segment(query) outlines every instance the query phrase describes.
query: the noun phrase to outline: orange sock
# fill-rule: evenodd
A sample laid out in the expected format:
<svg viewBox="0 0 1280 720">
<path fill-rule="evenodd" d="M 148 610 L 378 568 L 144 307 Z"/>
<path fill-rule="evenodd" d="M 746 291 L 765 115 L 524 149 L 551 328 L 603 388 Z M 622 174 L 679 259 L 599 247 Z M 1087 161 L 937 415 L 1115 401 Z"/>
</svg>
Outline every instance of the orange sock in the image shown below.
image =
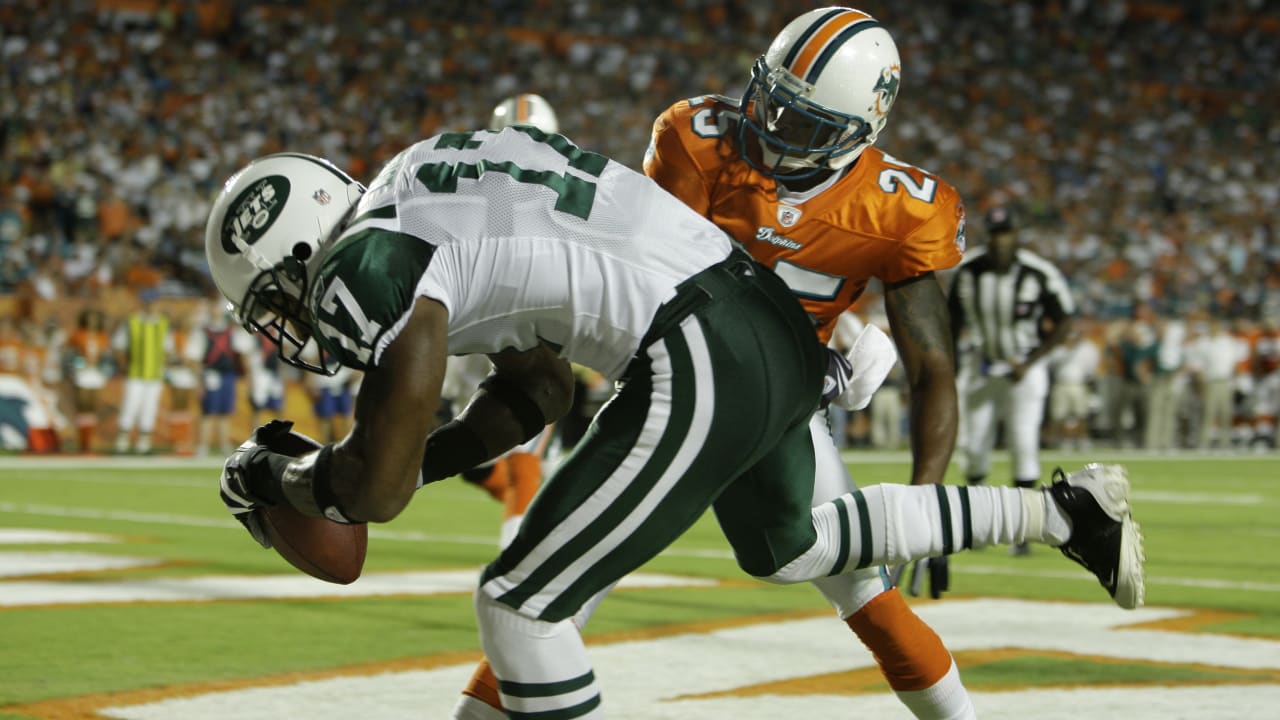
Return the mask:
<svg viewBox="0 0 1280 720">
<path fill-rule="evenodd" d="M 486 658 L 482 659 L 473 674 L 467 685 L 463 690 L 463 694 L 468 695 L 494 708 L 501 710 L 502 706 L 498 690 L 498 683 Z"/>
<path fill-rule="evenodd" d="M 504 511 L 504 519 L 524 514 L 540 486 L 541 476 L 541 462 L 539 456 L 529 453 L 513 453 L 506 457 L 509 466 L 508 491 L 505 496 Z"/>
<path fill-rule="evenodd" d="M 495 500 L 499 502 L 504 502 L 505 491 L 508 484 L 509 468 L 506 458 L 500 458 L 491 466 L 488 476 L 479 481 L 472 482 L 485 491 Z"/>
<path fill-rule="evenodd" d="M 930 688 L 946 675 L 952 664 L 952 657 L 936 633 L 911 610 L 896 587 L 877 596 L 845 621 L 872 652 L 890 686 L 897 691 L 915 691 Z"/>
<path fill-rule="evenodd" d="M 45 453 L 56 452 L 59 448 L 58 436 L 55 430 L 51 428 L 42 428 L 40 429 L 30 429 L 28 433 L 28 451 L 36 453 Z"/>
<path fill-rule="evenodd" d="M 94 439 L 96 431 L 96 418 L 90 414 L 82 414 L 77 417 L 76 423 L 78 431 L 79 445 L 79 451 L 85 453 L 93 451 Z"/>
</svg>

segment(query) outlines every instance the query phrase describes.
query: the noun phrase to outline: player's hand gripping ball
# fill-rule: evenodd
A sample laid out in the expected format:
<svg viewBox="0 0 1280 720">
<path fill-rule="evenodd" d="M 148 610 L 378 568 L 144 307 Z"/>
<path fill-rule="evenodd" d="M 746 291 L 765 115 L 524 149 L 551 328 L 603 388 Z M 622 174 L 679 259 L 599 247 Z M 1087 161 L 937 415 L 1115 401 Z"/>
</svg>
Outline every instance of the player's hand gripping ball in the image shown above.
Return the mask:
<svg viewBox="0 0 1280 720">
<path fill-rule="evenodd" d="M 260 427 L 226 462 L 222 479 L 222 496 L 229 509 L 263 547 L 270 547 L 297 569 L 324 581 L 347 585 L 360 577 L 367 551 L 367 526 L 363 524 L 340 524 L 324 518 L 307 516 L 287 504 L 269 506 L 247 491 L 247 469 L 256 454 L 263 450 L 294 457 L 319 449 L 321 445 L 312 439 L 292 431 L 292 422 L 275 420 Z"/>
</svg>

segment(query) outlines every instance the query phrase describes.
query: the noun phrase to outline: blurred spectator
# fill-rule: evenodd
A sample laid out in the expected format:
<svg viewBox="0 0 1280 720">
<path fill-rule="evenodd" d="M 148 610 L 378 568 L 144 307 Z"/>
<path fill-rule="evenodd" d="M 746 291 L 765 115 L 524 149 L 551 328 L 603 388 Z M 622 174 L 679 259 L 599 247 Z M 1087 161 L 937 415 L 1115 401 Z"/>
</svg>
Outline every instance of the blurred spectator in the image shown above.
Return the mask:
<svg viewBox="0 0 1280 720">
<path fill-rule="evenodd" d="M 201 414 L 196 452 L 199 455 L 212 454 L 222 456 L 230 453 L 239 434 L 232 432 L 231 421 L 235 411 L 235 401 L 239 379 L 243 374 L 243 354 L 256 351 L 257 341 L 231 320 L 228 310 L 216 306 L 210 313 L 203 327 L 192 334 L 187 343 L 187 357 L 200 364 L 202 384 Z"/>
<path fill-rule="evenodd" d="M 880 388 L 872 397 L 869 407 L 871 446 L 880 449 L 896 450 L 902 448 L 904 413 L 904 390 L 907 386 L 905 370 L 900 359 L 893 367 Z"/>
<path fill-rule="evenodd" d="M 1156 335 L 1151 323 L 1151 315 L 1146 305 L 1140 303 L 1133 308 L 1135 314 L 1119 341 L 1120 367 L 1120 382 L 1115 386 L 1118 394 L 1114 408 L 1117 426 L 1116 439 L 1121 447 L 1140 447 L 1145 435 L 1148 418 L 1148 393 L 1154 370 L 1155 357 L 1158 348 Z"/>
<path fill-rule="evenodd" d="M 1200 423 L 1200 432 L 1197 448 L 1230 448 L 1233 415 L 1232 406 L 1236 366 L 1247 354 L 1247 349 L 1240 340 L 1230 333 L 1225 322 L 1220 320 L 1212 320 L 1208 332 L 1194 342 L 1188 352 L 1188 366 L 1196 376 L 1202 400 L 1202 415 Z"/>
<path fill-rule="evenodd" d="M 1101 357 L 1100 351 L 1088 334 L 1088 326 L 1083 322 L 1078 320 L 1079 325 L 1071 330 L 1066 341 L 1051 353 L 1049 361 L 1052 379 L 1050 398 L 1050 415 L 1057 447 L 1068 449 L 1085 450 L 1091 446 L 1089 435 L 1088 419 L 1090 411 L 1090 385 L 1098 376 Z"/>
<path fill-rule="evenodd" d="M 64 357 L 66 353 L 67 335 L 56 320 L 51 318 L 40 327 L 31 346 L 31 383 L 38 388 L 35 393 L 42 398 L 46 411 L 50 416 L 52 437 L 34 440 L 31 449 L 55 451 L 62 449 L 62 436 L 69 426 L 63 407 L 63 399 L 66 389 L 64 381 Z"/>
<path fill-rule="evenodd" d="M 1153 450 L 1165 450 L 1182 447 L 1178 432 L 1187 382 L 1184 365 L 1186 340 L 1186 324 L 1179 319 L 1165 318 L 1157 322 L 1158 333 L 1156 353 L 1152 361 L 1152 372 L 1149 386 L 1147 424 L 1145 438 L 1145 448 Z"/>
<path fill-rule="evenodd" d="M 251 349 L 244 355 L 247 374 L 250 409 L 250 426 L 255 429 L 266 421 L 262 416 L 264 412 L 273 417 L 279 416 L 284 400 L 284 384 L 281 374 L 281 363 L 277 346 L 261 333 L 251 338 L 257 347 Z"/>
<path fill-rule="evenodd" d="M 168 318 L 154 307 L 155 296 L 151 290 L 138 293 L 139 308 L 121 323 L 114 334 L 112 345 L 125 376 L 115 451 L 121 453 L 132 451 L 142 454 L 150 453 L 164 385 L 164 375 L 173 347 Z M 135 427 L 137 431 L 136 438 L 132 437 Z"/>
<path fill-rule="evenodd" d="M 191 321 L 188 315 L 180 314 L 174 317 L 171 332 L 173 350 L 170 355 L 165 377 L 169 386 L 170 396 L 168 420 L 174 451 L 179 454 L 189 454 L 193 452 L 193 415 L 192 406 L 195 391 L 199 383 L 198 361 L 192 360 L 189 345 L 193 342 Z"/>
<path fill-rule="evenodd" d="M 115 370 L 109 352 L 110 340 L 105 328 L 105 316 L 101 310 L 86 307 L 79 315 L 76 330 L 72 333 L 68 345 L 68 363 L 71 369 L 70 376 L 74 391 L 74 405 L 80 453 L 94 452 L 100 408 L 100 392 Z"/>
<path fill-rule="evenodd" d="M 349 430 L 353 408 L 353 386 L 357 381 L 357 374 L 348 367 L 340 367 L 337 372 L 331 376 L 309 373 L 306 377 L 311 394 L 313 410 L 321 431 L 319 441 L 323 443 L 337 442 L 344 438 Z"/>
<path fill-rule="evenodd" d="M 1256 435 L 1255 442 L 1258 448 L 1273 448 L 1277 447 L 1277 416 L 1280 412 L 1280 325 L 1275 320 L 1264 322 L 1256 351 L 1257 365 L 1256 370 L 1258 378 L 1256 385 L 1255 400 Z"/>
<path fill-rule="evenodd" d="M 577 144 L 638 168 L 654 115 L 675 97 L 712 91 L 739 96 L 752 58 L 739 48 L 765 47 L 782 24 L 812 3 L 653 0 L 645 3 L 418 3 L 376 0 L 359 3 L 262 3 L 209 0 L 187 4 L 11 0 L 0 5 L 0 293 L 18 293 L 18 317 L 37 319 L 32 309 L 69 298 L 96 297 L 112 283 L 143 284 L 199 298 L 208 287 L 201 237 L 214 185 L 254 155 L 292 149 L 334 158 L 358 176 L 369 176 L 393 149 L 439 131 L 484 127 L 496 102 L 516 92 L 536 92 L 550 101 Z M 1165 317 L 1280 319 L 1280 251 L 1275 210 L 1280 204 L 1280 72 L 1280 5 L 1249 0 L 1213 4 L 1160 0 L 1138 3 L 1033 3 L 1022 0 L 975 0 L 971 2 L 885 4 L 874 12 L 894 32 L 904 59 L 902 96 L 877 146 L 949 178 L 975 209 L 1002 197 L 1026 217 L 1025 243 L 1061 268 L 1083 313 L 1104 322 L 1127 317 L 1143 302 Z M 1267 414 L 1257 407 L 1258 384 L 1243 410 L 1252 433 L 1267 434 Z M 1116 405 L 1108 374 L 1099 380 L 1108 409 Z M 1110 412 L 1096 416 L 1093 429 L 1109 433 Z"/>
<path fill-rule="evenodd" d="M 737 97 L 752 58 L 738 48 L 765 46 L 784 21 L 812 4 L 797 2 L 499 3 L 246 3 L 206 0 L 189 12 L 165 4 L 16 0 L 0 5 L 4 70 L 0 75 L 0 240 L 28 260 L 0 265 L 0 286 L 51 254 L 79 255 L 82 242 L 136 241 L 151 250 L 167 275 L 202 290 L 200 235 L 212 185 L 255 155 L 286 148 L 334 158 L 358 176 L 367 176 L 394 148 L 438 131 L 485 126 L 496 101 L 517 92 L 536 92 L 550 101 L 578 144 L 638 167 L 653 116 L 674 97 L 714 91 Z M 875 14 L 895 31 L 904 59 L 904 93 L 878 145 L 951 179 L 973 203 L 1000 193 L 1027 215 L 1029 245 L 1061 265 L 1084 312 L 1107 319 L 1127 314 L 1135 302 L 1150 302 L 1161 314 L 1178 315 L 1192 308 L 1257 315 L 1280 304 L 1279 251 L 1271 209 L 1280 201 L 1280 131 L 1272 99 L 1280 95 L 1280 6 L 1256 2 L 1220 3 L 1210 12 L 1182 0 L 1135 3 L 1030 3 L 1020 0 L 976 0 L 968 3 L 885 4 Z M 942 63 L 933 48 L 942 43 L 953 49 Z"/>
</svg>

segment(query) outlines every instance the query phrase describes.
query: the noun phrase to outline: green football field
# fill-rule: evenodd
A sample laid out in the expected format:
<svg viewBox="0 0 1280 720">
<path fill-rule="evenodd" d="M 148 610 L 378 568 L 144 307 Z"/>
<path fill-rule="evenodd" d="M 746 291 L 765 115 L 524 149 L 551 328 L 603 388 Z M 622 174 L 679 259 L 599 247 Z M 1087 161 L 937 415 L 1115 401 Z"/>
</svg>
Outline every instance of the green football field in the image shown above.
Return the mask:
<svg viewBox="0 0 1280 720">
<path fill-rule="evenodd" d="M 348 589 L 306 579 L 272 552 L 260 550 L 225 512 L 216 494 L 218 464 L 197 461 L 0 458 L 0 719 L 209 718 L 447 717 L 457 688 L 479 655 L 470 591 L 478 569 L 493 556 L 501 509 L 481 492 L 456 480 L 429 486 L 395 522 L 372 528 L 365 575 Z M 1272 718 L 1280 692 L 1280 465 L 1275 456 L 1124 455 L 1102 451 L 1089 458 L 1048 454 L 1044 466 L 1074 469 L 1087 460 L 1122 462 L 1130 470 L 1135 512 L 1147 538 L 1147 608 L 1129 614 L 1112 607 L 1094 578 L 1047 546 L 1013 559 L 1000 547 L 953 557 L 951 590 L 940 602 L 921 598 L 910 601 L 949 644 L 982 717 L 1057 717 L 1049 707 L 1101 708 L 1095 717 Z M 765 586 L 738 571 L 712 519 L 706 518 L 607 600 L 585 630 L 612 718 L 736 717 L 741 720 L 854 707 L 841 717 L 905 717 L 859 645 L 811 588 Z M 908 465 L 905 455 L 848 454 L 858 483 L 900 482 Z M 1008 475 L 998 463 L 992 477 Z"/>
</svg>

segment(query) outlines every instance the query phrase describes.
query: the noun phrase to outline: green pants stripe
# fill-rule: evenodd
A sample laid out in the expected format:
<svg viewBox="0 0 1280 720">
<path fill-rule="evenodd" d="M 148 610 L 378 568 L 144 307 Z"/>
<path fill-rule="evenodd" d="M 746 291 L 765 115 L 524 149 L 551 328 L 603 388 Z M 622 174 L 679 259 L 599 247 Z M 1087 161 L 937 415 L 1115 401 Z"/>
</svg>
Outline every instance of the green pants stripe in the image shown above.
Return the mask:
<svg viewBox="0 0 1280 720">
<path fill-rule="evenodd" d="M 698 450 L 713 412 L 710 381 L 699 393 L 696 367 L 708 364 L 704 344 L 698 348 L 699 359 L 692 358 L 686 335 L 701 336 L 696 322 L 691 322 L 691 332 L 677 335 L 650 348 L 651 377 L 627 395 L 631 402 L 611 403 L 602 410 L 598 424 L 617 423 L 626 426 L 636 422 L 635 411 L 644 411 L 640 433 L 632 439 L 627 454 L 611 473 L 595 476 L 599 481 L 590 495 L 582 499 L 543 540 L 530 548 L 517 536 L 516 551 L 498 560 L 506 569 L 497 583 L 489 578 L 498 573 L 496 568 L 485 579 L 496 588 L 512 583 L 513 587 L 496 597 L 503 603 L 541 615 L 552 602 L 529 602 L 536 592 L 545 599 L 556 598 L 558 608 L 576 601 L 578 593 L 566 596 L 563 592 L 575 583 L 588 598 L 593 592 L 577 581 L 603 561 L 620 559 L 612 554 L 638 530 L 687 468 L 688 460 L 676 465 L 676 455 L 684 445 Z M 575 454 L 579 466 L 563 468 L 559 471 L 589 470 L 594 447 L 602 443 L 586 437 Z M 649 393 L 644 403 L 633 400 L 641 387 Z M 695 422 L 699 401 L 702 405 L 699 421 Z M 538 503 L 551 502 L 540 496 Z M 577 608 L 565 608 L 571 615 Z M 532 507 L 529 514 L 538 519 Z"/>
<path fill-rule="evenodd" d="M 744 509 L 741 526 L 728 534 L 736 550 L 768 546 L 790 554 L 811 545 L 812 445 L 807 425 L 819 392 L 825 357 L 810 324 L 780 280 L 743 261 L 736 269 L 723 266 L 697 276 L 666 306 L 677 309 L 664 318 L 661 312 L 639 355 L 629 368 L 622 388 L 602 409 L 576 450 L 546 483 L 525 517 L 516 539 L 483 574 L 481 592 L 529 617 L 555 622 L 572 616 L 586 600 L 656 555 L 689 528 L 728 487 L 744 486 L 733 506 Z"/>
</svg>

